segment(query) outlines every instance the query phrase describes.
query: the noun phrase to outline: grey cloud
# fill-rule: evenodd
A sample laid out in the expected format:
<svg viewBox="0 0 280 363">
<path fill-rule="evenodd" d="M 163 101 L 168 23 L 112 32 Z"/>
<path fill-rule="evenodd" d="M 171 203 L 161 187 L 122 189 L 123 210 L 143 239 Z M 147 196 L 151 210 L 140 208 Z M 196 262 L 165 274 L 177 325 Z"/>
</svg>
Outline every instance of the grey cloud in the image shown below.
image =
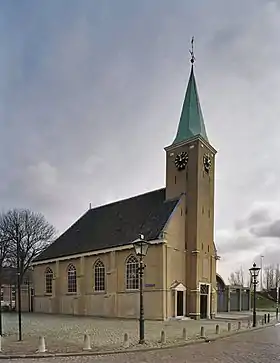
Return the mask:
<svg viewBox="0 0 280 363">
<path fill-rule="evenodd" d="M 263 226 L 256 227 L 252 227 L 250 230 L 250 231 L 254 236 L 259 237 L 265 237 L 280 238 L 280 220 L 276 220 L 272 222 Z"/>
<path fill-rule="evenodd" d="M 222 257 L 219 267 L 225 276 L 239 264 L 252 262 L 251 257 L 274 245 L 269 238 L 255 236 L 249 228 L 265 226 L 269 221 L 265 211 L 257 210 L 254 204 L 280 203 L 278 188 L 280 174 L 277 166 L 279 151 L 279 96 L 280 90 L 279 53 L 280 13 L 275 3 L 261 0 L 235 1 L 230 3 L 220 0 L 201 5 L 196 2 L 189 5 L 160 0 L 152 6 L 149 1 L 142 1 L 140 5 L 127 7 L 126 1 L 119 0 L 118 5 L 94 5 L 89 1 L 77 5 L 73 0 L 66 14 L 63 10 L 70 0 L 61 0 L 60 5 L 34 5 L 31 10 L 22 5 L 21 12 L 11 11 L 4 13 L 6 30 L 0 34 L 0 76 L 2 83 L 0 90 L 0 135 L 1 172 L 0 195 L 3 208 L 14 206 L 27 207 L 41 211 L 61 231 L 87 210 L 89 202 L 94 206 L 163 186 L 165 182 L 165 157 L 163 148 L 171 142 L 175 134 L 189 71 L 188 39 L 195 34 L 196 74 L 204 116 L 210 140 L 218 149 L 216 195 L 216 243 Z M 271 221 L 278 220 L 277 213 L 272 212 Z M 242 218 L 241 213 L 252 210 Z"/>
<path fill-rule="evenodd" d="M 248 216 L 243 219 L 237 220 L 235 224 L 236 229 L 240 229 L 256 225 L 266 222 L 270 221 L 271 219 L 269 211 L 265 208 L 258 208 L 260 209 L 253 210 L 250 212 Z"/>
<path fill-rule="evenodd" d="M 230 254 L 231 255 L 235 252 L 244 253 L 248 252 L 253 249 L 258 249 L 263 244 L 257 239 L 255 239 L 251 236 L 246 235 L 242 235 L 240 236 L 233 236 L 228 240 L 223 243 L 219 243 L 219 253 L 221 253 L 221 255 L 226 255 Z"/>
</svg>

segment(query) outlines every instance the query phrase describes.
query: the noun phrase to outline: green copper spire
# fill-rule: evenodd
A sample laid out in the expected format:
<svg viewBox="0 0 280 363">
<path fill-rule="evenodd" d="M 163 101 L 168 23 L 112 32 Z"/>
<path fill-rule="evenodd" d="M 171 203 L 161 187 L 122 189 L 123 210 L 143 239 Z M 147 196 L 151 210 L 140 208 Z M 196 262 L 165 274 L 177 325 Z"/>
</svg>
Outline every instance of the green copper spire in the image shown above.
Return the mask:
<svg viewBox="0 0 280 363">
<path fill-rule="evenodd" d="M 193 64 L 195 60 L 193 50 L 193 37 L 192 39 L 192 50 L 190 51 L 191 55 L 191 63 L 192 63 L 190 76 L 182 109 L 179 125 L 176 137 L 173 144 L 176 144 L 180 142 L 189 140 L 195 136 L 201 136 L 204 140 L 208 141 L 208 139 L 205 126 L 202 112 L 199 100 L 195 77 L 194 74 Z"/>
</svg>

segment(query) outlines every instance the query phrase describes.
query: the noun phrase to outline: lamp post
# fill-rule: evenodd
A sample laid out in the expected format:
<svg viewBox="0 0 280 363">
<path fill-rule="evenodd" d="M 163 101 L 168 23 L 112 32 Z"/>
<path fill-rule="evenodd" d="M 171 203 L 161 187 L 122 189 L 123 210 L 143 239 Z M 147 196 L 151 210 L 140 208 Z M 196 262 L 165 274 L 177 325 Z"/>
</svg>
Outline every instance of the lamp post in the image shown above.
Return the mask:
<svg viewBox="0 0 280 363">
<path fill-rule="evenodd" d="M 249 269 L 252 279 L 251 278 L 253 285 L 253 327 L 256 327 L 256 286 L 258 283 L 257 278 L 259 274 L 260 270 L 260 268 L 256 267 L 256 265 L 257 264 L 253 263 L 253 267 Z"/>
<path fill-rule="evenodd" d="M 17 301 L 18 317 L 18 340 L 21 341 L 22 341 L 22 313 L 21 308 L 22 310 L 21 303 L 21 282 L 20 263 L 20 243 L 17 239 L 17 299 L 16 303 Z"/>
<path fill-rule="evenodd" d="M 139 257 L 139 265 L 138 269 L 139 273 L 139 278 L 140 300 L 140 304 L 139 325 L 139 344 L 144 344 L 145 340 L 144 335 L 144 314 L 143 293 L 143 278 L 145 265 L 144 264 L 143 259 L 146 255 L 148 250 L 149 244 L 144 238 L 144 235 L 140 234 L 138 239 L 134 242 L 134 247 L 136 255 Z"/>
</svg>

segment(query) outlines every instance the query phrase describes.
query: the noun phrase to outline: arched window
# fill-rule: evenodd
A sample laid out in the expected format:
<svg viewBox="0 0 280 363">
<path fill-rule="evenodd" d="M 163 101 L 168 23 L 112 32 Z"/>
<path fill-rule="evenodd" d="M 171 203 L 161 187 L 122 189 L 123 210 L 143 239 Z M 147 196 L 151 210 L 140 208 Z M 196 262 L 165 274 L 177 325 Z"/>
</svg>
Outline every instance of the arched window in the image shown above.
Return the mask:
<svg viewBox="0 0 280 363">
<path fill-rule="evenodd" d="M 45 271 L 45 290 L 46 294 L 52 294 L 53 284 L 53 273 L 52 269 L 48 267 Z"/>
<path fill-rule="evenodd" d="M 95 262 L 94 267 L 94 290 L 97 291 L 105 291 L 105 267 L 102 261 L 99 260 Z"/>
<path fill-rule="evenodd" d="M 68 293 L 76 293 L 77 291 L 77 281 L 76 270 L 75 266 L 71 264 L 71 265 L 68 266 L 68 272 L 67 270 L 68 276 Z"/>
<path fill-rule="evenodd" d="M 126 260 L 126 289 L 134 290 L 139 289 L 139 276 L 138 271 L 139 263 L 136 257 L 132 255 Z"/>
</svg>

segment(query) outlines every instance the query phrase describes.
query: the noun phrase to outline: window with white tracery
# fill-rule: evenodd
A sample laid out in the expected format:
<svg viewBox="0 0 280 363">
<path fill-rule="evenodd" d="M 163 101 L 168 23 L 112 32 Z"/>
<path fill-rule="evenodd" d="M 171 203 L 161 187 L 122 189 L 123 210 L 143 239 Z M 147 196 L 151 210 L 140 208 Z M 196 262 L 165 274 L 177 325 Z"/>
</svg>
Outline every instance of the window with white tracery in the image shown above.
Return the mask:
<svg viewBox="0 0 280 363">
<path fill-rule="evenodd" d="M 102 261 L 98 260 L 94 265 L 94 290 L 97 291 L 105 291 L 105 267 Z"/>
<path fill-rule="evenodd" d="M 76 293 L 77 291 L 77 277 L 76 270 L 75 266 L 71 264 L 71 265 L 68 266 L 67 274 L 68 276 L 68 293 Z"/>
<path fill-rule="evenodd" d="M 45 290 L 46 294 L 52 294 L 53 278 L 53 273 L 52 269 L 48 268 L 47 268 L 45 272 Z"/>
<path fill-rule="evenodd" d="M 139 289 L 139 275 L 138 271 L 139 263 L 136 257 L 132 255 L 126 260 L 126 289 L 134 290 Z"/>
</svg>

